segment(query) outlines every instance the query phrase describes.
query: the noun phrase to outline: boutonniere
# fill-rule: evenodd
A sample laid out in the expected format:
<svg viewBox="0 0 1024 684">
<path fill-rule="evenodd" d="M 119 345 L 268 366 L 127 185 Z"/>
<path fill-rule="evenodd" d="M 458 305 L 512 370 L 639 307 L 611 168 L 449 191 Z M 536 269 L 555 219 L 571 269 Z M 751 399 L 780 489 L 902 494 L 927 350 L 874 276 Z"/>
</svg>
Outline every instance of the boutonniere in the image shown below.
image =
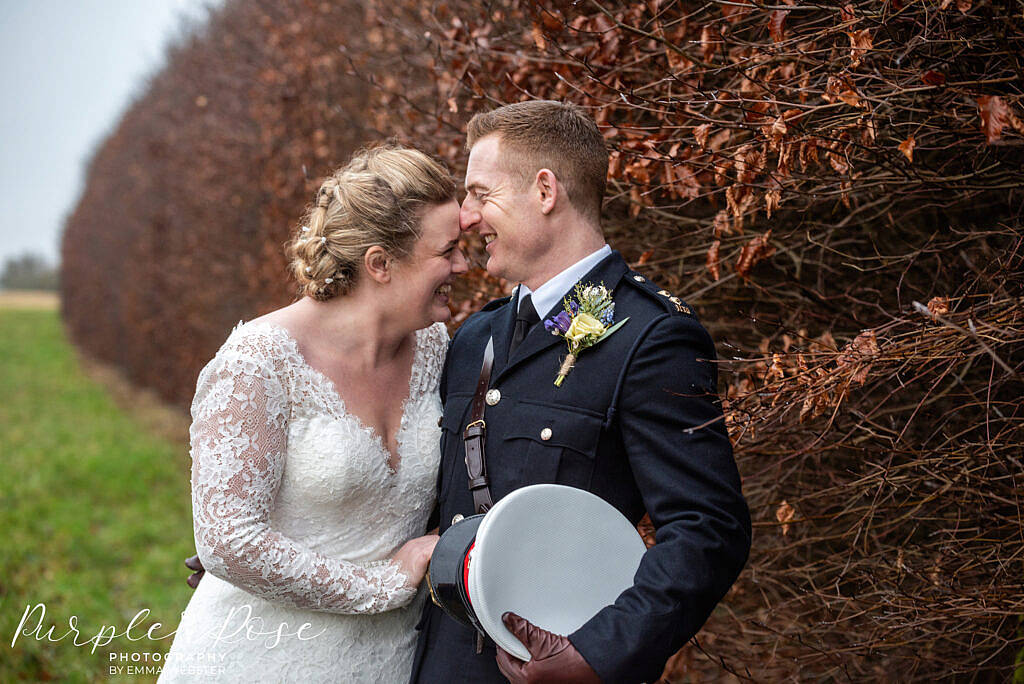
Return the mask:
<svg viewBox="0 0 1024 684">
<path fill-rule="evenodd" d="M 543 322 L 545 327 L 553 335 L 563 337 L 567 342 L 569 354 L 562 364 L 554 382 L 555 386 L 560 386 L 573 367 L 580 353 L 607 338 L 628 321 L 628 317 L 613 324 L 615 306 L 610 293 L 603 284 L 596 286 L 589 284 L 576 284 L 572 297 L 567 297 L 563 299 L 564 310 Z"/>
</svg>

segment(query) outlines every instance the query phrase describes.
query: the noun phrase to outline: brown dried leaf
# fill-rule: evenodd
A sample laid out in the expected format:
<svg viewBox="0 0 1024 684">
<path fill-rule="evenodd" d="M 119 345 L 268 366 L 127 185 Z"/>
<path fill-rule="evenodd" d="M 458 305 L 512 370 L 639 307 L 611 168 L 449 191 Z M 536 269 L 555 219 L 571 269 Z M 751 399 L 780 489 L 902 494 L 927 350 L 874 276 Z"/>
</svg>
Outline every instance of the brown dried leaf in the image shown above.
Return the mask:
<svg viewBox="0 0 1024 684">
<path fill-rule="evenodd" d="M 839 174 L 846 174 L 849 170 L 849 165 L 842 154 L 833 151 L 829 151 L 826 156 L 833 169 Z"/>
<path fill-rule="evenodd" d="M 851 381 L 859 385 L 863 385 L 866 381 L 873 364 L 871 363 L 866 363 L 859 366 L 855 372 L 851 377 Z"/>
<path fill-rule="evenodd" d="M 851 51 L 852 65 L 855 66 L 860 64 L 861 59 L 873 45 L 873 41 L 870 29 L 865 28 L 859 31 L 849 32 L 847 34 L 849 38 L 851 46 Z"/>
<path fill-rule="evenodd" d="M 640 188 L 634 184 L 630 190 L 630 196 L 631 200 L 629 210 L 630 218 L 636 218 L 639 214 L 644 205 L 644 203 Z"/>
<path fill-rule="evenodd" d="M 811 164 L 820 165 L 818 153 L 818 141 L 812 138 L 800 144 L 799 153 L 799 158 L 801 163 L 801 167 L 805 172 L 810 168 Z"/>
<path fill-rule="evenodd" d="M 718 281 L 720 278 L 719 253 L 721 242 L 720 240 L 715 240 L 711 245 L 708 250 L 706 258 L 706 266 L 710 273 L 714 281 Z"/>
<path fill-rule="evenodd" d="M 701 33 L 700 42 L 703 61 L 706 63 L 711 63 L 720 46 L 724 43 L 721 34 L 718 29 L 711 26 L 703 26 Z"/>
<path fill-rule="evenodd" d="M 877 342 L 877 338 L 873 330 L 866 330 L 861 333 L 850 343 L 850 348 L 862 357 L 875 357 L 879 352 L 879 347 Z"/>
<path fill-rule="evenodd" d="M 905 155 L 910 162 L 913 162 L 913 154 L 916 143 L 915 137 L 911 134 L 906 140 L 899 144 L 899 151 Z"/>
<path fill-rule="evenodd" d="M 945 75 L 943 73 L 933 70 L 927 70 L 922 76 L 922 81 L 929 85 L 936 86 L 940 86 L 944 84 L 946 79 Z"/>
<path fill-rule="evenodd" d="M 862 104 L 861 100 L 857 92 L 853 90 L 845 90 L 837 94 L 838 99 L 853 107 L 860 107 Z"/>
<path fill-rule="evenodd" d="M 745 0 L 738 0 L 732 3 L 719 5 L 723 16 L 731 23 L 736 23 L 743 19 L 752 10 L 752 5 Z"/>
<path fill-rule="evenodd" d="M 708 136 L 711 129 L 711 123 L 707 123 L 695 127 L 693 131 L 694 138 L 700 147 L 705 148 L 707 145 Z"/>
<path fill-rule="evenodd" d="M 1012 128 L 1020 134 L 1024 135 L 1024 121 L 1017 117 L 1012 110 L 1008 106 L 1007 111 L 1007 116 L 1008 122 Z"/>
<path fill-rule="evenodd" d="M 552 32 L 558 32 L 562 30 L 564 23 L 564 19 L 558 10 L 547 9 L 543 9 L 540 14 L 542 23 L 545 29 Z"/>
<path fill-rule="evenodd" d="M 785 38 L 785 21 L 790 10 L 774 10 L 770 13 L 769 20 L 769 34 L 774 43 L 782 42 Z"/>
<path fill-rule="evenodd" d="M 665 51 L 667 60 L 670 70 L 674 73 L 685 72 L 692 68 L 694 63 L 684 55 L 669 47 Z"/>
<path fill-rule="evenodd" d="M 654 249 L 649 249 L 641 254 L 637 262 L 637 265 L 642 265 L 646 264 L 654 253 Z"/>
<path fill-rule="evenodd" d="M 714 237 L 718 238 L 724 234 L 727 234 L 731 232 L 731 225 L 729 212 L 726 210 L 721 210 L 715 214 L 713 221 L 713 229 Z"/>
<path fill-rule="evenodd" d="M 535 23 L 532 27 L 530 33 L 535 45 L 539 50 L 544 51 L 546 48 L 546 42 L 543 31 L 539 25 Z"/>
<path fill-rule="evenodd" d="M 744 145 L 735 155 L 736 162 L 735 166 L 737 174 L 737 180 L 741 183 L 749 183 L 753 181 L 763 169 L 764 157 L 760 150 L 750 145 Z"/>
<path fill-rule="evenodd" d="M 986 136 L 987 141 L 990 145 L 995 142 L 1001 137 L 1002 131 L 1007 122 L 1008 109 L 1000 96 L 985 96 L 976 97 L 976 101 L 982 122 L 981 129 Z"/>
<path fill-rule="evenodd" d="M 779 206 L 781 198 L 781 188 L 779 187 L 777 182 L 775 182 L 770 190 L 766 191 L 764 198 L 767 217 L 769 219 L 771 218 L 773 210 Z"/>
<path fill-rule="evenodd" d="M 788 535 L 788 533 L 790 526 L 790 521 L 795 517 L 795 509 L 785 500 L 778 506 L 775 512 L 775 516 L 778 522 L 782 523 L 781 530 L 784 536 Z"/>
<path fill-rule="evenodd" d="M 680 164 L 674 167 L 674 175 L 677 182 L 673 188 L 681 198 L 695 199 L 700 196 L 701 186 L 695 175 L 687 164 Z"/>
<path fill-rule="evenodd" d="M 867 114 L 860 118 L 858 123 L 863 126 L 861 139 L 865 145 L 869 145 L 875 142 L 876 136 L 876 127 L 874 118 Z"/>
<path fill-rule="evenodd" d="M 939 297 L 938 296 L 932 298 L 927 304 L 927 309 L 932 315 L 943 316 L 949 313 L 949 305 L 950 301 L 948 297 L 943 296 Z"/>
<path fill-rule="evenodd" d="M 783 138 L 788 131 L 784 116 L 782 114 L 769 124 L 762 126 L 762 132 L 769 141 L 769 147 L 772 151 L 777 150 Z"/>
<path fill-rule="evenodd" d="M 619 31 L 608 17 L 603 14 L 598 14 L 595 18 L 595 23 L 598 31 L 601 35 L 598 40 L 600 47 L 600 54 L 604 57 L 605 61 L 610 63 L 619 51 L 620 39 Z"/>
<path fill-rule="evenodd" d="M 707 147 L 711 150 L 716 152 L 719 150 L 731 139 L 732 133 L 732 129 L 725 129 L 716 133 L 710 137 Z"/>
<path fill-rule="evenodd" d="M 966 14 L 972 7 L 972 0 L 956 0 L 957 7 L 961 13 Z"/>
<path fill-rule="evenodd" d="M 774 254 L 776 250 L 769 242 L 771 230 L 767 230 L 764 234 L 757 236 L 752 239 L 743 247 L 735 265 L 735 269 L 738 275 L 746 281 L 749 277 L 751 269 L 758 263 L 768 258 Z"/>
</svg>

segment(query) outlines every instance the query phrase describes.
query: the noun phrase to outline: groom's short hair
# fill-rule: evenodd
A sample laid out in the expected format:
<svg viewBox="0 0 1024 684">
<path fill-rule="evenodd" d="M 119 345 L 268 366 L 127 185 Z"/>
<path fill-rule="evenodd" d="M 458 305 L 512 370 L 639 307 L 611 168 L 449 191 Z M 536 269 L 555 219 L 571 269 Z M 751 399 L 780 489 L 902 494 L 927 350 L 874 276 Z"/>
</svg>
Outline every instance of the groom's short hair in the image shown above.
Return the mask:
<svg viewBox="0 0 1024 684">
<path fill-rule="evenodd" d="M 538 170 L 549 168 L 565 188 L 572 206 L 596 225 L 600 225 L 601 207 L 605 190 L 609 154 L 603 138 L 594 120 L 580 107 L 574 104 L 547 100 L 535 100 L 505 105 L 489 112 L 475 114 L 467 125 L 467 151 L 480 139 L 493 134 L 498 134 L 505 157 L 504 167 L 514 176 L 521 187 L 532 180 Z"/>
</svg>

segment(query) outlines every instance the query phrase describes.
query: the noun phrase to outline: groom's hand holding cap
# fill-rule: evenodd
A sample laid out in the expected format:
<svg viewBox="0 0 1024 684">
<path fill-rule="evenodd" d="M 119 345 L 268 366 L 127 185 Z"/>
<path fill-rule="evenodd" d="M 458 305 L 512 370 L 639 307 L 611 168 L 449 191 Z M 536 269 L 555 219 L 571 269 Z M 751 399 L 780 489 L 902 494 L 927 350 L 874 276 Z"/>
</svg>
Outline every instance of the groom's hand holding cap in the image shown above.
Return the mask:
<svg viewBox="0 0 1024 684">
<path fill-rule="evenodd" d="M 513 684 L 552 682 L 569 682 L 583 684 L 600 684 L 599 677 L 572 644 L 567 637 L 554 634 L 535 625 L 514 613 L 506 612 L 502 617 L 503 622 L 510 632 L 519 639 L 530 653 L 532 660 L 524 663 L 499 647 L 497 655 L 497 664 L 503 675 Z"/>
</svg>

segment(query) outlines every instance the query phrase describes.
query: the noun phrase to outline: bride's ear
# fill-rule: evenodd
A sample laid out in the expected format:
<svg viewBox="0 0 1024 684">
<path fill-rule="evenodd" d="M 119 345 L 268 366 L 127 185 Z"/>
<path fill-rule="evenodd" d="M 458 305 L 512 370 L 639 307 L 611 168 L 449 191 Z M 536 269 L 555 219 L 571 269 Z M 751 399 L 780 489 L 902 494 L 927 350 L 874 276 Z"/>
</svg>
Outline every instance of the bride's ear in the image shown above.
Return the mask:
<svg viewBox="0 0 1024 684">
<path fill-rule="evenodd" d="M 380 246 L 373 246 L 368 249 L 364 255 L 364 267 L 369 277 L 379 283 L 384 284 L 390 282 L 392 271 L 392 260 L 389 254 Z"/>
</svg>

